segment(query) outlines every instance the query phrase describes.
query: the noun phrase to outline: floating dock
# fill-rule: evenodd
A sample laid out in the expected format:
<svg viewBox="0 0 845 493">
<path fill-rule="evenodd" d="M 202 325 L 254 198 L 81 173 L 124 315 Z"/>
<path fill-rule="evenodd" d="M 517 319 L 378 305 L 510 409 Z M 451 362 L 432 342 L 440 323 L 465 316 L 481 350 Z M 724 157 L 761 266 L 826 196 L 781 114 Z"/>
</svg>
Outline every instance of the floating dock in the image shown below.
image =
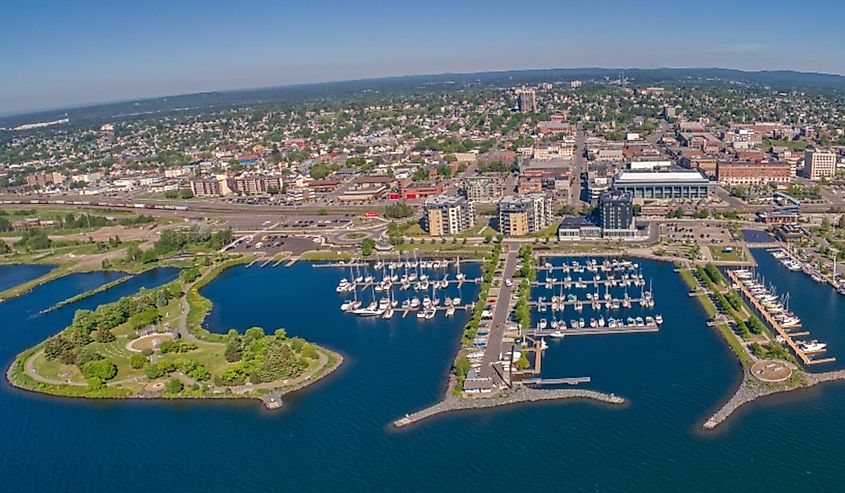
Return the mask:
<svg viewBox="0 0 845 493">
<path fill-rule="evenodd" d="M 564 329 L 557 329 L 558 332 L 564 334 L 565 337 L 573 336 L 588 335 L 627 334 L 625 333 L 646 333 L 659 331 L 659 325 L 655 324 L 647 324 L 643 326 L 628 326 L 609 328 L 611 327 L 587 327 L 575 329 L 568 328 Z M 551 335 L 557 331 L 554 329 L 535 329 L 527 334 L 533 337 L 547 337 L 552 338 Z"/>
<path fill-rule="evenodd" d="M 835 362 L 837 358 L 831 357 L 816 359 L 811 358 L 809 354 L 816 354 L 824 351 L 817 351 L 809 353 L 800 348 L 793 338 L 796 334 L 792 334 L 781 326 L 759 301 L 753 295 L 747 287 L 735 274 L 732 270 L 727 270 L 728 275 L 735 286 L 739 286 L 739 289 L 763 317 L 786 342 L 796 355 L 807 365 L 821 364 Z M 799 334 L 809 335 L 809 332 L 806 331 Z"/>
</svg>

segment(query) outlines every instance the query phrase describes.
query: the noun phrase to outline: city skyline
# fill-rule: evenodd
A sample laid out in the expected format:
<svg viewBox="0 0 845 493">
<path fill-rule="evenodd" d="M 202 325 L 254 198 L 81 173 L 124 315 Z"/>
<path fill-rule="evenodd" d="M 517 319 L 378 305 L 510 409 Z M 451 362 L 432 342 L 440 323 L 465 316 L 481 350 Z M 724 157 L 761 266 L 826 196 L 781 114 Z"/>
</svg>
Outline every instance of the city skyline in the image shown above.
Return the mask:
<svg viewBox="0 0 845 493">
<path fill-rule="evenodd" d="M 768 2 L 764 9 L 755 4 L 732 5 L 728 16 L 718 3 L 693 17 L 672 10 L 670 2 L 655 2 L 635 9 L 620 1 L 606 0 L 600 6 L 566 5 L 540 1 L 524 3 L 518 8 L 503 2 L 465 2 L 458 7 L 435 1 L 422 6 L 381 2 L 367 9 L 335 2 L 277 8 L 254 2 L 236 6 L 218 2 L 180 2 L 176 7 L 158 1 L 141 6 L 98 3 L 21 2 L 6 7 L 6 18 L 12 21 L 0 33 L 0 43 L 13 47 L 0 55 L 6 74 L 0 81 L 0 115 L 189 93 L 411 75 L 573 67 L 722 67 L 746 70 L 790 70 L 836 74 L 845 74 L 845 62 L 838 51 L 844 34 L 835 29 L 835 17 L 817 14 L 837 5 L 827 2 L 812 11 L 795 10 L 787 27 L 778 12 L 785 2 Z"/>
</svg>

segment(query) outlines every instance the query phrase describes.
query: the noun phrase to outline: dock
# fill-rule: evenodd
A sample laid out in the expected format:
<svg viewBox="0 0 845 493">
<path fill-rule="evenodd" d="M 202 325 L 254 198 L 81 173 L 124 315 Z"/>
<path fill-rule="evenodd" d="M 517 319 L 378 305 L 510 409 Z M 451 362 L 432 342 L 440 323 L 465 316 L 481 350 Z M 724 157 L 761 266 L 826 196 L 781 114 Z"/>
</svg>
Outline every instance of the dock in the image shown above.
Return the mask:
<svg viewBox="0 0 845 493">
<path fill-rule="evenodd" d="M 594 303 L 599 303 L 603 305 L 609 302 L 613 303 L 615 302 L 620 304 L 620 309 L 624 309 L 621 305 L 624 299 L 616 298 L 611 298 L 610 300 L 600 299 L 596 300 L 578 299 L 572 301 L 568 300 L 564 301 L 558 301 L 556 305 L 569 306 L 573 306 L 578 304 L 587 305 L 591 305 Z M 541 304 L 537 301 L 532 300 L 527 303 L 532 307 L 541 306 L 545 306 L 551 309 L 552 301 L 545 301 Z M 631 305 L 637 305 L 641 303 L 642 298 L 629 298 L 628 300 Z"/>
<path fill-rule="evenodd" d="M 788 345 L 793 351 L 802 361 L 806 365 L 829 363 L 836 361 L 836 357 L 831 357 L 816 359 L 811 358 L 808 353 L 800 348 L 793 338 L 796 334 L 792 334 L 781 326 L 778 322 L 752 294 L 745 284 L 740 280 L 732 270 L 727 270 L 728 275 L 734 285 L 739 287 L 739 289 L 775 331 L 786 341 Z M 809 335 L 809 332 L 805 331 L 800 334 Z M 823 351 L 821 351 L 811 353 L 815 354 Z"/>
<path fill-rule="evenodd" d="M 523 385 L 534 385 L 538 386 L 549 385 L 577 385 L 583 383 L 591 383 L 591 377 L 569 377 L 567 378 L 554 378 L 548 379 L 538 378 L 534 378 L 522 380 L 519 383 Z"/>
<path fill-rule="evenodd" d="M 643 326 L 632 326 L 616 327 L 612 328 L 608 327 L 587 327 L 575 329 L 568 328 L 564 329 L 558 329 L 560 333 L 563 333 L 565 337 L 573 336 L 594 335 L 620 334 L 633 333 L 646 333 L 659 331 L 659 326 L 656 324 L 647 324 Z M 550 337 L 556 331 L 553 329 L 536 329 L 527 333 L 533 337 Z"/>
<path fill-rule="evenodd" d="M 588 286 L 593 287 L 603 285 L 607 285 L 611 287 L 638 287 L 646 285 L 643 280 L 630 278 L 630 279 L 610 277 L 601 279 L 585 279 L 581 278 L 568 281 L 562 280 L 555 280 L 554 282 L 536 281 L 531 282 L 531 287 L 544 287 L 547 289 L 563 286 L 567 289 L 575 288 L 580 289 L 586 289 Z M 586 286 L 579 287 L 579 284 Z"/>
</svg>

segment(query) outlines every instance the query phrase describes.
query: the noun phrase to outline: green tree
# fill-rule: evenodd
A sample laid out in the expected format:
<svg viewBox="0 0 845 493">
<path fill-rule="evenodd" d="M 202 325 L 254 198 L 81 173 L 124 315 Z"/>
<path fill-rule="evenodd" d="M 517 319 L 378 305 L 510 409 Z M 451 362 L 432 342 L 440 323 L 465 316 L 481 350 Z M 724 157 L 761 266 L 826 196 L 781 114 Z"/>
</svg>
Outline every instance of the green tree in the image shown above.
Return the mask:
<svg viewBox="0 0 845 493">
<path fill-rule="evenodd" d="M 165 392 L 168 394 L 174 395 L 179 393 L 183 390 L 184 386 L 180 380 L 176 378 L 171 378 L 166 381 L 165 387 Z"/>
</svg>

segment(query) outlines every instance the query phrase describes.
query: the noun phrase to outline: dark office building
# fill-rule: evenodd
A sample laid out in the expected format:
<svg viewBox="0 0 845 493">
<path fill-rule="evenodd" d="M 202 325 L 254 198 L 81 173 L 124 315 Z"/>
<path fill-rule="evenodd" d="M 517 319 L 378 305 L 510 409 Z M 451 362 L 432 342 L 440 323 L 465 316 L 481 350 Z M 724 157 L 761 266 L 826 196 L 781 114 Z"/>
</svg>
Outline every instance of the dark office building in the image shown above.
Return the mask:
<svg viewBox="0 0 845 493">
<path fill-rule="evenodd" d="M 614 190 L 610 190 L 603 193 L 600 197 L 600 210 L 601 226 L 604 231 L 627 230 L 635 229 L 634 222 L 632 196 L 629 192 Z"/>
</svg>

